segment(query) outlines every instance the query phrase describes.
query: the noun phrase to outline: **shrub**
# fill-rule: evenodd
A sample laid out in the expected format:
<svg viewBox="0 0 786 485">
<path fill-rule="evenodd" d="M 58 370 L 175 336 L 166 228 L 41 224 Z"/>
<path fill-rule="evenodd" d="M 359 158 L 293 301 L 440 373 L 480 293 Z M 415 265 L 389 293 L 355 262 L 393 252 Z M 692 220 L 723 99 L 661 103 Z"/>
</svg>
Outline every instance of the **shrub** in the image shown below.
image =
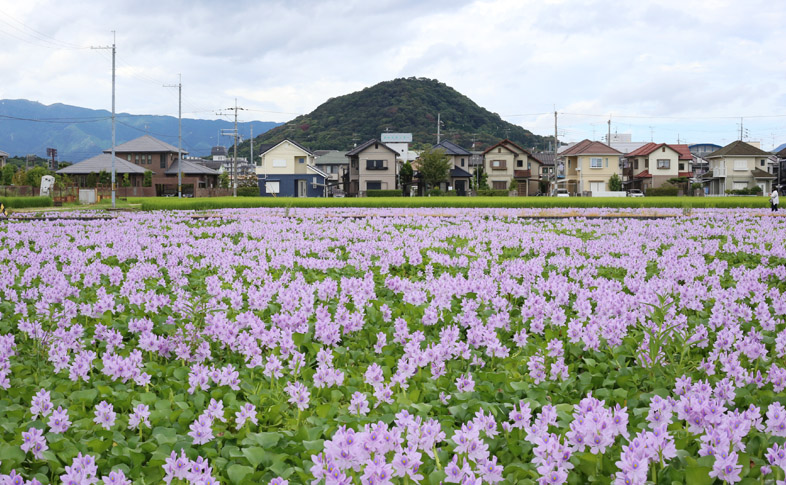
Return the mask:
<svg viewBox="0 0 786 485">
<path fill-rule="evenodd" d="M 27 208 L 50 207 L 53 205 L 53 200 L 49 197 L 0 197 L 0 202 L 4 204 L 7 210 L 12 210 L 18 208 Z"/>
<path fill-rule="evenodd" d="M 481 189 L 477 191 L 477 195 L 481 197 L 508 197 L 508 191 L 506 190 Z"/>
<path fill-rule="evenodd" d="M 365 192 L 367 197 L 402 197 L 403 195 L 401 190 L 369 190 Z"/>
<path fill-rule="evenodd" d="M 260 191 L 259 187 L 238 187 L 237 191 L 237 195 L 241 197 L 256 197 L 260 196 Z"/>
<path fill-rule="evenodd" d="M 433 188 L 428 191 L 428 196 L 438 196 L 442 195 L 442 191 L 438 188 Z"/>
<path fill-rule="evenodd" d="M 668 186 L 658 188 L 648 188 L 645 195 L 649 197 L 656 196 L 678 196 L 678 187 Z"/>
</svg>

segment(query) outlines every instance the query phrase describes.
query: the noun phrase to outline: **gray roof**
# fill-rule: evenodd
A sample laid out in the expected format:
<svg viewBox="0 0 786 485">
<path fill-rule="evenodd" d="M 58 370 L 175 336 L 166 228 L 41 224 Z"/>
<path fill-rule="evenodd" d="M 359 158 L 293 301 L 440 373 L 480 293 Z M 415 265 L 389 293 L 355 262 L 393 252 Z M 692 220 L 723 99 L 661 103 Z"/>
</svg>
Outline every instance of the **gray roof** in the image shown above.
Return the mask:
<svg viewBox="0 0 786 485">
<path fill-rule="evenodd" d="M 167 152 L 178 153 L 178 148 L 155 138 L 149 135 L 143 135 L 143 136 L 119 145 L 115 146 L 115 153 L 137 153 L 150 152 L 154 153 Z M 106 149 L 103 153 L 111 153 L 111 149 Z M 189 152 L 181 150 L 185 154 Z"/>
<path fill-rule="evenodd" d="M 459 167 L 453 167 L 450 171 L 450 177 L 457 178 L 471 178 L 472 176 L 470 173 L 463 169 Z"/>
<path fill-rule="evenodd" d="M 400 154 L 380 141 L 374 138 L 373 138 L 354 148 L 345 154 L 345 156 L 349 157 L 357 155 L 373 144 L 377 143 L 386 149 L 392 152 L 397 156 Z"/>
<path fill-rule="evenodd" d="M 314 152 L 316 156 L 315 160 L 315 164 L 317 165 L 340 164 L 345 165 L 349 163 L 349 162 L 345 156 L 345 152 L 337 150 L 319 150 Z"/>
<path fill-rule="evenodd" d="M 227 148 L 223 146 L 216 146 L 211 148 L 211 156 L 227 156 Z"/>
<path fill-rule="evenodd" d="M 181 173 L 186 174 L 195 174 L 216 175 L 220 175 L 217 171 L 209 168 L 203 165 L 185 160 L 183 160 Z M 166 175 L 176 175 L 178 172 L 178 165 L 179 161 L 176 160 L 165 172 Z"/>
<path fill-rule="evenodd" d="M 554 160 L 555 156 L 553 152 L 541 152 L 539 153 L 534 153 L 532 154 L 534 158 L 542 163 L 543 165 L 550 166 L 554 165 Z"/>
<path fill-rule="evenodd" d="M 447 140 L 443 140 L 438 144 L 435 145 L 431 148 L 438 149 L 443 149 L 447 155 L 468 156 L 472 154 L 467 150 Z"/>
<path fill-rule="evenodd" d="M 210 160 L 201 159 L 197 160 L 186 160 L 194 163 L 199 164 L 214 170 L 219 170 L 225 162 Z"/>
<path fill-rule="evenodd" d="M 111 172 L 112 158 L 110 154 L 101 154 L 96 156 L 75 164 L 63 168 L 57 171 L 58 174 L 67 174 L 78 175 L 83 174 L 98 173 L 102 171 Z M 143 174 L 148 170 L 125 160 L 121 158 L 115 157 L 115 172 L 122 174 L 128 173 L 131 174 Z"/>
<path fill-rule="evenodd" d="M 763 156 L 767 157 L 771 154 L 754 146 L 739 140 L 737 140 L 727 145 L 720 149 L 705 156 L 705 158 L 715 158 L 727 156 Z"/>
</svg>

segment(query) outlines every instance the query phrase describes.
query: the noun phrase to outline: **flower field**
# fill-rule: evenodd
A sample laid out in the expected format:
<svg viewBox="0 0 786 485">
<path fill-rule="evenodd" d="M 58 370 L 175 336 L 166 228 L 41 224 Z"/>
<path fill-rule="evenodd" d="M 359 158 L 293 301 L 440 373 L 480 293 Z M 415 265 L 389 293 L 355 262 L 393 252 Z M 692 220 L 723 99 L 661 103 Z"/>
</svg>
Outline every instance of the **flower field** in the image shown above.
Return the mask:
<svg viewBox="0 0 786 485">
<path fill-rule="evenodd" d="M 306 209 L 229 209 L 200 220 L 188 212 L 128 213 L 111 220 L 31 220 L 0 223 L 0 484 L 185 483 L 199 484 L 582 483 L 780 483 L 786 476 L 786 220 L 761 210 L 694 209 L 688 216 L 678 209 L 659 211 L 672 217 L 647 219 L 535 218 L 541 213 L 498 209 Z M 576 215 L 577 209 L 554 209 L 552 215 Z"/>
</svg>

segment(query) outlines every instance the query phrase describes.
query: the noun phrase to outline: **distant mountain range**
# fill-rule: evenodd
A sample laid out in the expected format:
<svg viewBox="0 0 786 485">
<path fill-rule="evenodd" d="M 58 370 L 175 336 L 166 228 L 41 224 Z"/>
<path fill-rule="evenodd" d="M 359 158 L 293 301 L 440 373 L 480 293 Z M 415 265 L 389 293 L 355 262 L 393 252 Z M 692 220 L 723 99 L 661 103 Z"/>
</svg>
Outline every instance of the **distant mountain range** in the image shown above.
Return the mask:
<svg viewBox="0 0 786 485">
<path fill-rule="evenodd" d="M 313 150 L 318 149 L 349 150 L 356 143 L 361 143 L 372 138 L 379 138 L 382 132 L 391 131 L 413 134 L 413 147 L 417 149 L 437 143 L 437 120 L 441 120 L 441 137 L 469 149 L 475 143 L 475 149 L 487 147 L 507 137 L 525 148 L 546 148 L 550 138 L 539 136 L 517 125 L 502 120 L 500 116 L 481 107 L 469 98 L 443 83 L 436 80 L 412 77 L 383 82 L 357 92 L 330 99 L 308 114 L 300 116 L 255 138 L 255 146 L 268 143 L 276 143 L 287 137 Z M 246 140 L 239 148 L 239 153 L 247 155 L 249 151 L 249 144 Z"/>
<path fill-rule="evenodd" d="M 0 149 L 15 157 L 30 154 L 46 157 L 46 148 L 57 148 L 59 161 L 77 162 L 98 154 L 111 147 L 111 112 L 104 110 L 95 110 L 62 104 L 43 105 L 37 102 L 25 100 L 0 100 Z M 147 133 L 176 147 L 178 140 L 178 118 L 170 116 L 136 115 L 119 112 L 116 116 L 116 143 L 120 144 Z M 201 156 L 209 155 L 211 147 L 215 145 L 220 130 L 234 128 L 234 123 L 224 120 L 204 120 L 184 118 L 182 122 L 183 147 L 190 155 Z M 281 123 L 255 121 L 242 123 L 238 130 L 244 139 L 248 138 L 251 125 L 255 136 L 265 132 Z M 223 145 L 232 145 L 233 140 L 225 135 L 221 140 Z"/>
</svg>

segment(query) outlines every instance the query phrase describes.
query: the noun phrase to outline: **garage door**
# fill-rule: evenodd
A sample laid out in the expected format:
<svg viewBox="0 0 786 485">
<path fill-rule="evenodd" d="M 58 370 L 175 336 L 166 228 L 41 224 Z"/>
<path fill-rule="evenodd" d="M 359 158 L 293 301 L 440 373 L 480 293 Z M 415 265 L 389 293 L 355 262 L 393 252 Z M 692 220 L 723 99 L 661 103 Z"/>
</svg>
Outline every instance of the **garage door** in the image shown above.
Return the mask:
<svg viewBox="0 0 786 485">
<path fill-rule="evenodd" d="M 590 189 L 593 193 L 598 192 L 604 192 L 605 190 L 605 183 L 603 182 L 590 182 Z"/>
</svg>

